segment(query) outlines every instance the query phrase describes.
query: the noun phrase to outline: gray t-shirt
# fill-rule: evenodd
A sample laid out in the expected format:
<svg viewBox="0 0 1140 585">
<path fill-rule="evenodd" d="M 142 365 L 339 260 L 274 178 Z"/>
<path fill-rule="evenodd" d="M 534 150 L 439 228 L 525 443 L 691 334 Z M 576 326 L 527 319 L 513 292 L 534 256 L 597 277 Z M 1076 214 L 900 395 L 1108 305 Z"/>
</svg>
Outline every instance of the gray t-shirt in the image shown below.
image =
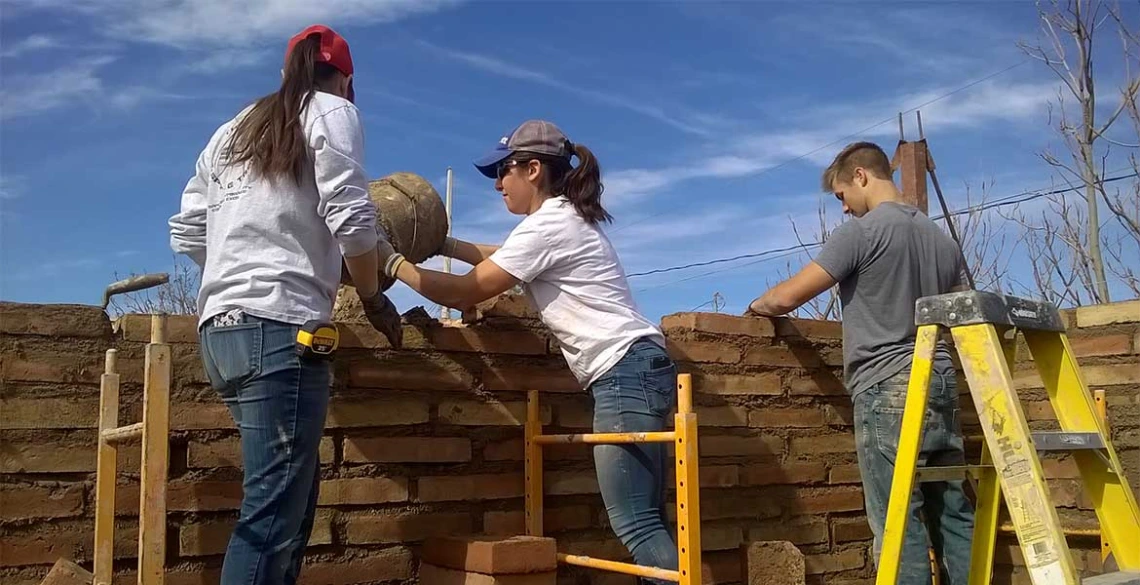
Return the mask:
<svg viewBox="0 0 1140 585">
<path fill-rule="evenodd" d="M 914 320 L 915 302 L 921 297 L 946 293 L 962 282 L 963 264 L 958 245 L 929 218 L 915 207 L 897 202 L 886 202 L 859 218 L 853 218 L 835 229 L 814 261 L 839 282 L 843 314 L 843 343 L 846 386 L 852 397 L 907 368 L 912 361 L 916 329 Z M 953 369 L 948 348 L 940 342 L 935 361 L 936 373 Z"/>
</svg>

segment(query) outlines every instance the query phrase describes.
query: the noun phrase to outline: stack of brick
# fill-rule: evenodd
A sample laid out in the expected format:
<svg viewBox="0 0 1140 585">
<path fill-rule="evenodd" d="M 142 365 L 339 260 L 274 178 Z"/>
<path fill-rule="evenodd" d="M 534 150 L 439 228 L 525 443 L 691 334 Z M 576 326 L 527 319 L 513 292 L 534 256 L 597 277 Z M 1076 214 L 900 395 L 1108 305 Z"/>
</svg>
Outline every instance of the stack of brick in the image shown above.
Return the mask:
<svg viewBox="0 0 1140 585">
<path fill-rule="evenodd" d="M 436 585 L 557 585 L 556 543 L 552 538 L 520 536 L 506 538 L 489 536 L 441 537 L 428 539 L 422 548 L 419 578 L 421 583 Z"/>
<path fill-rule="evenodd" d="M 406 325 L 404 350 L 394 350 L 366 324 L 344 324 L 322 453 L 321 498 L 306 561 L 305 580 L 338 585 L 412 582 L 425 540 L 438 536 L 484 534 L 506 537 L 523 533 L 523 441 L 526 389 L 541 391 L 543 423 L 549 433 L 590 432 L 591 398 L 577 386 L 549 335 L 515 298 L 484 306 L 480 321 L 466 326 Z M 840 324 L 819 321 L 750 319 L 709 313 L 683 313 L 663 318 L 670 351 L 694 378 L 695 403 L 700 420 L 702 534 L 705 585 L 748 582 L 740 546 L 759 541 L 789 540 L 802 552 L 808 584 L 860 585 L 873 582 L 874 565 L 855 456 L 851 403 L 842 386 Z M 98 307 L 0 304 L 0 583 L 38 585 L 60 556 L 90 567 L 99 376 L 106 348 L 118 348 L 123 375 L 122 424 L 140 420 L 143 349 L 149 338 L 149 318 L 132 315 L 113 325 Z M 168 584 L 215 584 L 242 492 L 238 434 L 226 409 L 208 385 L 199 361 L 194 317 L 171 317 L 168 330 L 173 347 L 172 429 L 168 494 Z M 1114 441 L 1134 487 L 1140 486 L 1140 300 L 1067 312 L 1072 340 L 1089 386 L 1106 390 Z M 629 555 L 608 526 L 588 445 L 558 445 L 545 449 L 545 534 L 556 538 L 562 552 L 629 562 Z M 138 448 L 132 445 L 121 454 L 116 544 L 117 582 L 130 583 L 137 549 Z M 1045 465 L 1067 526 L 1082 527 L 1090 515 L 1069 460 L 1052 458 Z M 1023 354 L 1017 371 L 1035 429 L 1053 416 Z M 1025 578 L 1012 537 L 999 552 L 996 584 Z M 1076 538 L 1082 567 L 1098 570 L 1097 540 Z M 967 434 L 980 434 L 968 400 L 961 411 Z M 592 582 L 629 583 L 590 571 Z"/>
</svg>

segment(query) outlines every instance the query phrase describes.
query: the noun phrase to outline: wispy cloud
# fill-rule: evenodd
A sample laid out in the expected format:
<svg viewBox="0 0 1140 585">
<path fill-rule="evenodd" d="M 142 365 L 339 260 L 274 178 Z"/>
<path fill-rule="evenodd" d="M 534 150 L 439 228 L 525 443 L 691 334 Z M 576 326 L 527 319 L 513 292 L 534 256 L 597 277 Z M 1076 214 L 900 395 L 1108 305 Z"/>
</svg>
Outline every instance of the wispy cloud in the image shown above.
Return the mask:
<svg viewBox="0 0 1140 585">
<path fill-rule="evenodd" d="M 115 61 L 113 57 L 102 56 L 82 59 L 52 71 L 27 75 L 17 75 L 8 77 L 0 91 L 0 119 L 7 119 L 30 115 L 54 109 L 76 101 L 93 100 L 103 91 L 103 84 L 97 73 L 100 68 Z"/>
<path fill-rule="evenodd" d="M 34 52 L 62 47 L 65 46 L 54 37 L 41 34 L 34 34 L 20 40 L 9 44 L 2 50 L 0 50 L 0 57 L 7 58 L 19 57 Z"/>
<path fill-rule="evenodd" d="M 7 174 L 0 175 L 0 200 L 12 200 L 20 198 L 25 194 L 27 186 L 27 181 L 24 177 L 5 173 Z"/>
<path fill-rule="evenodd" d="M 469 67 L 502 77 L 535 83 L 572 94 L 592 102 L 630 111 L 637 113 L 687 133 L 700 136 L 706 136 L 711 132 L 706 127 L 666 112 L 664 108 L 635 99 L 610 92 L 580 87 L 560 80 L 546 73 L 508 62 L 492 56 L 476 53 L 453 50 L 419 39 L 418 44 L 438 55 L 463 64 Z"/>
</svg>

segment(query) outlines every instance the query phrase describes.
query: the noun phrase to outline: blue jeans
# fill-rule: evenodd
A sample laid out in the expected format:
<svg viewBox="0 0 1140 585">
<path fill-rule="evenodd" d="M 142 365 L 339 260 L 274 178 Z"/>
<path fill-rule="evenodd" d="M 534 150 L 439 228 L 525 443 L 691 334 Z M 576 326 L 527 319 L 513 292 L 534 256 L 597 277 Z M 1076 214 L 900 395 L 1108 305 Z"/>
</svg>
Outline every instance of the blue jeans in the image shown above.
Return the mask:
<svg viewBox="0 0 1140 585">
<path fill-rule="evenodd" d="M 298 326 L 245 315 L 239 324 L 216 327 L 207 321 L 200 332 L 201 352 L 207 375 L 229 409 L 240 432 L 244 474 L 243 495 L 238 522 L 231 537 L 223 563 L 221 585 L 292 585 L 296 583 L 313 523 L 319 487 L 319 447 L 325 423 L 331 376 L 330 363 L 300 358 L 293 349 Z"/>
<path fill-rule="evenodd" d="M 967 585 L 975 510 L 963 490 L 963 480 L 916 484 L 912 493 L 899 570 L 898 585 L 928 584 L 932 582 L 928 546 L 932 546 L 940 562 L 940 583 L 947 585 Z M 909 367 L 898 374 L 856 395 L 854 401 L 856 444 L 868 519 L 874 535 L 874 560 L 878 564 L 910 371 Z M 954 372 L 932 374 L 918 463 L 921 466 L 965 465 L 964 441 L 959 425 L 958 391 Z"/>
<path fill-rule="evenodd" d="M 665 481 L 668 467 L 666 446 L 661 442 L 615 445 L 595 445 L 594 450 L 595 466 L 601 493 L 612 528 L 639 565 L 676 570 L 678 563 L 677 545 L 668 531 L 664 507 Z M 621 360 L 589 387 L 594 399 L 594 433 L 650 432 L 665 430 L 668 418 L 676 402 L 677 368 L 662 346 L 642 338 L 633 344 Z M 659 580 L 641 581 L 656 584 L 667 583 Z"/>
</svg>

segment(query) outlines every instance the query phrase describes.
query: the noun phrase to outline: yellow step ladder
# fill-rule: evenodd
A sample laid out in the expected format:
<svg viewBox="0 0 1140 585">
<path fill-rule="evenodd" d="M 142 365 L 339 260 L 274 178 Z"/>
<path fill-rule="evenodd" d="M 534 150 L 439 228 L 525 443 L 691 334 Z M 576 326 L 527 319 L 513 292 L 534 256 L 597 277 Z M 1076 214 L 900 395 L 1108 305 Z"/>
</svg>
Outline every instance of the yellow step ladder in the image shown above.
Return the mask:
<svg viewBox="0 0 1140 585">
<path fill-rule="evenodd" d="M 916 304 L 917 335 L 879 562 L 876 585 L 896 585 L 911 495 L 917 481 L 943 481 L 971 475 L 978 478 L 977 503 L 968 585 L 983 585 L 991 582 L 999 508 L 1004 497 L 1033 585 L 1076 585 L 1081 583 L 1047 487 L 1038 451 L 1069 451 L 1076 461 L 1085 491 L 1094 505 L 1103 541 L 1112 550 L 1112 559 L 1120 571 L 1083 580 L 1086 585 L 1140 584 L 1140 511 L 1120 461 L 1108 438 L 1107 423 L 1099 414 L 1072 351 L 1058 309 L 1049 303 L 979 291 L 971 291 L 920 298 Z M 982 465 L 916 469 L 934 355 L 938 338 L 944 328 L 951 332 L 984 434 Z M 1002 337 L 1015 328 L 1024 336 L 1062 431 L 1031 433 L 1011 376 L 1015 343 Z"/>
<path fill-rule="evenodd" d="M 678 570 L 650 567 L 582 556 L 559 553 L 557 558 L 560 563 L 637 576 L 676 582 L 682 585 L 701 585 L 702 575 L 699 510 L 698 429 L 697 416 L 692 407 L 691 374 L 678 374 L 678 404 L 673 431 L 649 432 L 543 435 L 537 391 L 529 391 L 527 399 L 527 417 L 525 425 L 525 529 L 528 536 L 543 536 L 542 447 L 546 445 L 574 443 L 583 444 L 620 444 L 653 442 L 674 443 L 676 487 Z"/>
</svg>

